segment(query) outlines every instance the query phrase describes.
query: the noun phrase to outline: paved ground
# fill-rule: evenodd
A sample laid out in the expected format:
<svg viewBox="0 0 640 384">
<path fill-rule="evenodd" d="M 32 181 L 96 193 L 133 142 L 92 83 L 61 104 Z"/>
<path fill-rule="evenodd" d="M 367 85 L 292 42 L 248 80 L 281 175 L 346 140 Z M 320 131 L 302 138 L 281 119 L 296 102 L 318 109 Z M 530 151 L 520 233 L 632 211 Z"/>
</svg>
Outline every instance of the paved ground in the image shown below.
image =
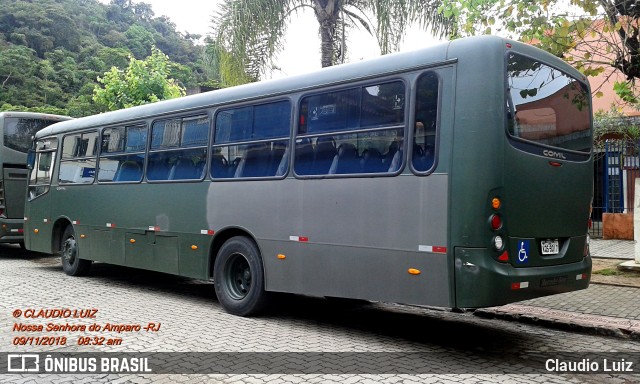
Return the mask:
<svg viewBox="0 0 640 384">
<path fill-rule="evenodd" d="M 590 248 L 594 260 L 594 271 L 590 287 L 586 290 L 545 297 L 509 305 L 476 311 L 476 315 L 490 318 L 495 317 L 528 322 L 567 329 L 577 329 L 582 331 L 640 340 L 640 272 L 617 271 L 616 265 L 625 261 L 634 259 L 634 241 L 592 239 Z M 606 270 L 607 274 L 599 274 L 597 270 Z"/>
<path fill-rule="evenodd" d="M 602 258 L 630 259 L 634 259 L 634 251 L 635 241 L 623 240 L 612 240 L 592 239 L 590 243 L 590 249 L 592 256 Z"/>
<path fill-rule="evenodd" d="M 594 284 L 582 291 L 536 299 L 508 306 L 461 314 L 422 308 L 378 303 L 367 306 L 346 306 L 312 298 L 288 297 L 270 313 L 260 318 L 240 318 L 226 314 L 217 304 L 211 284 L 167 275 L 97 264 L 91 277 L 75 278 L 64 275 L 57 258 L 21 254 L 4 255 L 0 251 L 0 262 L 3 268 L 0 284 L 0 345 L 8 352 L 183 352 L 191 351 L 268 352 L 267 356 L 288 359 L 300 355 L 305 359 L 318 358 L 312 352 L 348 353 L 355 352 L 375 362 L 370 371 L 353 374 L 334 374 L 341 364 L 348 364 L 353 355 L 340 355 L 345 360 L 327 368 L 328 374 L 110 375 L 76 376 L 72 375 L 0 376 L 1 383 L 53 382 L 88 382 L 145 383 L 199 382 L 292 383 L 306 382 L 389 383 L 480 383 L 561 383 L 602 382 L 623 383 L 638 382 L 637 374 L 580 375 L 566 374 L 543 374 L 533 369 L 537 357 L 559 356 L 560 351 L 570 352 L 575 356 L 584 356 L 585 351 L 597 351 L 620 357 L 631 351 L 630 359 L 640 360 L 638 297 L 640 290 L 626 286 Z M 66 345 L 40 346 L 16 346 L 13 341 L 24 333 L 13 329 L 15 322 L 47 324 L 47 320 L 24 318 L 25 310 L 46 308 L 98 309 L 93 319 L 74 319 L 68 324 L 133 325 L 162 324 L 158 332 L 130 331 L 99 333 L 104 339 L 101 345 L 78 345 L 81 337 L 89 337 L 90 344 L 96 344 L 96 332 L 57 332 L 52 335 L 68 337 Z M 420 360 L 433 374 L 380 373 L 384 366 L 396 359 L 407 358 L 406 354 L 424 353 L 429 358 Z M 179 360 L 187 370 L 202 365 L 197 356 L 189 356 L 189 361 Z M 107 340 L 120 341 L 120 345 L 106 345 Z M 17 308 L 23 312 L 21 317 L 15 317 Z M 406 369 L 416 362 L 409 358 Z M 172 356 L 167 356 L 167 365 L 171 364 Z"/>
</svg>

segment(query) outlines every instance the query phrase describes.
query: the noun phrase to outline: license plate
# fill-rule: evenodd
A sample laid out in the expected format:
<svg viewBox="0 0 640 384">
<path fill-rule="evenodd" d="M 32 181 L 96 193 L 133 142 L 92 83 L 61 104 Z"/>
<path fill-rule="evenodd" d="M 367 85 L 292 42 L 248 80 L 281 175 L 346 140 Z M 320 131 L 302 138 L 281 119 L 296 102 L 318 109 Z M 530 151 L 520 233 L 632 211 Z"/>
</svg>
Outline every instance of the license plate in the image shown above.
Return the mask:
<svg viewBox="0 0 640 384">
<path fill-rule="evenodd" d="M 555 277 L 545 278 L 541 280 L 541 287 L 546 287 L 560 285 L 566 283 L 568 278 L 567 276 L 559 276 Z"/>
<path fill-rule="evenodd" d="M 555 240 L 545 240 L 541 241 L 541 251 L 542 255 L 549 255 L 558 254 L 559 252 L 559 242 L 556 238 Z"/>
</svg>

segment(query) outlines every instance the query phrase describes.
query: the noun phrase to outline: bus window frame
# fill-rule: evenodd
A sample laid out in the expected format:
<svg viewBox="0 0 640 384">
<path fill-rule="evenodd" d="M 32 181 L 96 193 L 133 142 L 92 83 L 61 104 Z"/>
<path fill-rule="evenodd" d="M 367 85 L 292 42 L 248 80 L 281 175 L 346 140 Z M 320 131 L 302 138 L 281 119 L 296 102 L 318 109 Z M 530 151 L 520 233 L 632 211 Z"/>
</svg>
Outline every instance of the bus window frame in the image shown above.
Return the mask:
<svg viewBox="0 0 640 384">
<path fill-rule="evenodd" d="M 206 170 L 207 178 L 214 182 L 252 181 L 261 180 L 281 180 L 287 178 L 292 169 L 292 139 L 297 101 L 294 93 L 290 95 L 279 95 L 275 97 L 268 97 L 216 106 L 212 114 L 209 145 L 210 151 L 208 152 Z M 216 144 L 215 137 L 217 127 L 216 124 L 219 113 L 232 109 L 236 109 L 248 107 L 253 107 L 281 102 L 285 101 L 289 103 L 289 126 L 287 136 L 254 140 L 247 140 L 231 142 L 225 142 L 221 144 Z M 288 146 L 283 156 L 289 156 L 286 162 L 287 168 L 282 175 L 250 177 L 236 177 L 216 178 L 211 171 L 212 161 L 212 157 L 216 148 L 264 143 L 276 142 L 279 141 L 286 141 Z"/>
<path fill-rule="evenodd" d="M 156 116 L 147 123 L 148 134 L 145 153 L 145 158 L 143 166 L 143 174 L 142 181 L 152 184 L 177 183 L 192 183 L 201 182 L 206 179 L 209 172 L 211 152 L 210 148 L 212 147 L 213 115 L 209 109 L 190 111 L 188 113 L 168 114 L 161 116 Z M 195 150 L 197 149 L 203 149 L 206 151 L 204 168 L 200 177 L 196 179 L 160 179 L 156 180 L 148 178 L 149 161 L 152 154 L 182 151 Z M 180 128 L 179 143 L 177 146 L 157 149 L 152 149 L 152 136 L 154 124 L 159 121 L 174 120 L 180 119 Z M 207 143 L 203 146 L 182 146 L 182 125 L 184 120 L 202 118 L 206 117 L 208 121 Z"/>
<path fill-rule="evenodd" d="M 81 161 L 95 159 L 95 170 L 93 179 L 90 183 L 68 182 L 60 180 L 60 173 L 58 170 L 57 184 L 66 186 L 77 185 L 94 185 L 97 181 L 97 174 L 99 167 L 98 163 L 101 139 L 101 131 L 94 127 L 92 129 L 74 132 L 69 132 L 61 136 L 60 155 L 58 163 L 59 163 L 59 170 L 64 162 Z M 63 158 L 64 143 L 66 138 L 70 136 L 80 135 L 81 137 L 87 133 L 96 133 L 96 148 L 94 157 L 86 156 L 79 157 Z"/>
<path fill-rule="evenodd" d="M 145 169 L 149 143 L 150 139 L 150 129 L 149 124 L 145 121 L 136 121 L 132 122 L 121 122 L 120 124 L 105 126 L 98 129 L 99 132 L 98 159 L 96 167 L 95 183 L 111 185 L 116 184 L 138 184 L 144 182 L 146 169 Z M 140 152 L 126 152 L 126 148 L 121 152 L 111 154 L 103 155 L 102 149 L 104 136 L 104 130 L 112 128 L 118 128 L 120 127 L 124 127 L 127 133 L 129 127 L 145 127 L 147 131 L 147 136 L 144 150 Z M 140 155 L 141 153 L 144 157 L 142 163 L 142 175 L 139 181 L 100 181 L 99 176 L 100 168 L 102 159 L 127 155 Z"/>
<path fill-rule="evenodd" d="M 576 162 L 584 162 L 589 161 L 595 149 L 592 144 L 590 152 L 583 152 L 536 142 L 512 135 L 509 131 L 509 119 L 515 119 L 515 105 L 511 96 L 508 71 L 509 55 L 513 54 L 534 61 L 538 61 L 542 64 L 559 72 L 565 76 L 575 80 L 580 84 L 582 89 L 589 95 L 590 86 L 582 79 L 571 76 L 570 74 L 540 58 L 536 58 L 524 53 L 511 49 L 506 49 L 503 60 L 504 66 L 503 78 L 505 103 L 503 116 L 504 120 L 504 131 L 510 144 L 517 149 L 528 153 L 537 154 L 546 149 L 562 152 L 567 158 L 565 160 Z M 589 102 L 589 114 L 591 134 L 593 143 L 593 102 Z"/>
<path fill-rule="evenodd" d="M 27 201 L 33 201 L 48 194 L 52 187 L 56 169 L 56 165 L 58 164 L 57 158 L 59 146 L 59 139 L 55 136 L 48 136 L 34 141 L 33 145 L 35 146 L 34 153 L 35 153 L 34 166 L 30 171 L 27 182 Z M 40 156 L 41 153 L 52 153 L 52 157 L 50 163 L 50 175 L 47 183 L 38 183 L 38 182 L 32 184 L 32 176 L 33 172 L 39 172 Z M 48 148 L 38 149 L 38 142 L 43 142 L 47 140 L 55 141 L 55 146 Z M 34 196 L 31 196 L 31 187 L 44 187 L 44 192 Z M 37 175 L 35 180 L 37 181 Z"/>
<path fill-rule="evenodd" d="M 441 119 L 442 115 L 442 105 L 443 79 L 437 68 L 429 68 L 429 69 L 416 73 L 412 79 L 413 91 L 411 95 L 411 119 L 409 127 L 415 127 L 416 121 L 417 91 L 418 82 L 421 77 L 429 73 L 433 73 L 436 77 L 438 81 L 437 100 L 437 110 L 435 123 L 434 154 L 434 161 L 430 168 L 424 171 L 416 170 L 413 164 L 413 150 L 409 151 L 407 162 L 413 174 L 417 176 L 427 176 L 433 173 L 437 169 L 440 152 Z M 414 139 L 414 135 L 415 129 L 409 129 L 409 140 L 413 145 Z"/>
<path fill-rule="evenodd" d="M 299 94 L 295 109 L 294 124 L 292 135 L 292 140 L 291 163 L 290 167 L 292 175 L 298 179 L 333 179 L 356 178 L 387 177 L 394 177 L 404 173 L 407 164 L 406 143 L 408 136 L 408 127 L 412 117 L 410 113 L 411 108 L 407 108 L 407 101 L 411 100 L 411 86 L 412 82 L 407 81 L 406 75 L 402 76 L 395 74 L 391 75 L 344 83 L 327 87 L 317 88 L 312 91 Z M 333 174 L 301 175 L 295 172 L 296 144 L 298 139 L 324 137 L 346 135 L 354 133 L 362 133 L 389 130 L 402 129 L 404 149 L 400 165 L 396 171 L 392 172 L 355 173 Z M 299 135 L 300 115 L 302 108 L 302 101 L 306 98 L 328 93 L 344 91 L 351 89 L 359 89 L 361 94 L 362 90 L 368 87 L 386 84 L 400 81 L 404 87 L 405 102 L 403 123 L 401 125 L 381 126 L 344 130 Z M 360 99 L 360 111 L 361 113 L 362 104 Z"/>
</svg>

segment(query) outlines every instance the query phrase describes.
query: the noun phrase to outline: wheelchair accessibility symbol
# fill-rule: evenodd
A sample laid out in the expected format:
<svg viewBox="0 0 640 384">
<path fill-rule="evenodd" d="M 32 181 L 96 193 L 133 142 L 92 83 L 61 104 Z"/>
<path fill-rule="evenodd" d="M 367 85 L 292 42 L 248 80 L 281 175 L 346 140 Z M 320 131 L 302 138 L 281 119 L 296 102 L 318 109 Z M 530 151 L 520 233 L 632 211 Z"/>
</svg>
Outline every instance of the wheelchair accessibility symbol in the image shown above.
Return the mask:
<svg viewBox="0 0 640 384">
<path fill-rule="evenodd" d="M 523 240 L 518 242 L 518 252 L 517 263 L 520 264 L 528 263 L 530 246 L 530 242 L 526 240 Z"/>
</svg>

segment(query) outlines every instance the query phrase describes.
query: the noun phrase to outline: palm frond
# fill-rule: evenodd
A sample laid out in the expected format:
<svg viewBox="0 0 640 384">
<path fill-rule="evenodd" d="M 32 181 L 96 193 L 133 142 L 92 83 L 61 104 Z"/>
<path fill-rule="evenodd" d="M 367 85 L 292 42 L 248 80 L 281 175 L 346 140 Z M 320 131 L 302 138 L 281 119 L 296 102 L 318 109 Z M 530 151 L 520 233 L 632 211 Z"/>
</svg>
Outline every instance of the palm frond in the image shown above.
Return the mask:
<svg viewBox="0 0 640 384">
<path fill-rule="evenodd" d="M 374 15 L 375 23 L 373 27 L 382 55 L 397 50 L 409 26 L 417 22 L 422 28 L 430 30 L 437 37 L 447 36 L 453 28 L 454 23 L 452 19 L 446 17 L 439 11 L 440 1 L 436 0 L 354 0 L 346 2 L 351 8 L 355 8 L 361 13 Z"/>
<path fill-rule="evenodd" d="M 282 48 L 284 38 L 286 34 L 288 22 L 287 17 L 300 6 L 306 4 L 309 0 L 224 0 L 221 4 L 217 13 L 212 20 L 214 26 L 214 37 L 219 44 L 242 65 L 249 76 L 255 80 L 259 79 L 261 74 L 270 66 L 271 60 Z"/>
</svg>

